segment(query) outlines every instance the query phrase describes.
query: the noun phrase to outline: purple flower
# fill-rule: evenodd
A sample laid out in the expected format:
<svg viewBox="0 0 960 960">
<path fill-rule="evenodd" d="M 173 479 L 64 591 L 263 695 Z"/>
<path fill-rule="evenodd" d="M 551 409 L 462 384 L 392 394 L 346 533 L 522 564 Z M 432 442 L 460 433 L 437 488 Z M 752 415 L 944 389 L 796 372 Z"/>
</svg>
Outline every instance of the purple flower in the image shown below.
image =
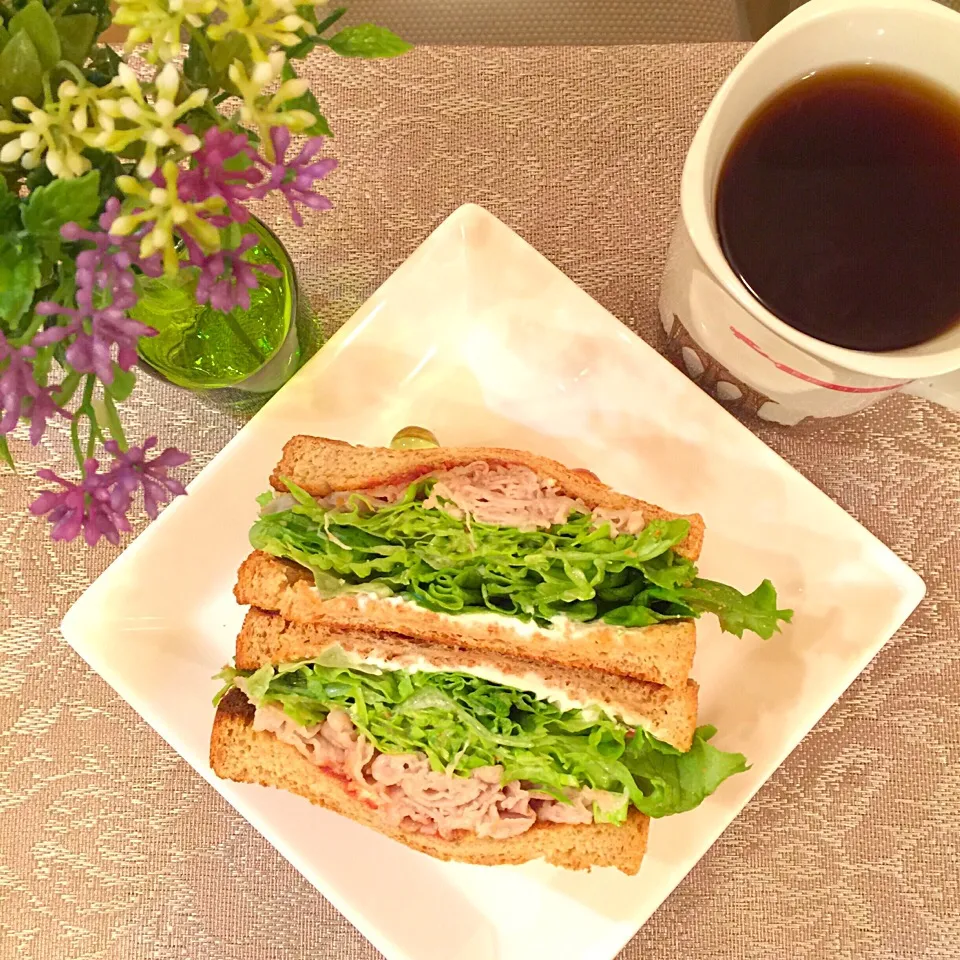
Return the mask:
<svg viewBox="0 0 960 960">
<path fill-rule="evenodd" d="M 274 149 L 275 161 L 271 162 L 258 157 L 257 162 L 267 170 L 267 179 L 259 186 L 259 197 L 274 189 L 278 189 L 286 197 L 290 207 L 292 219 L 297 226 L 303 226 L 303 221 L 296 204 L 301 204 L 313 210 L 326 210 L 332 208 L 332 203 L 326 196 L 313 192 L 315 182 L 326 177 L 339 164 L 335 158 L 313 159 L 323 146 L 323 137 L 310 138 L 295 159 L 287 161 L 285 157 L 291 138 L 289 129 L 280 126 L 271 128 L 270 135 Z"/>
<path fill-rule="evenodd" d="M 78 373 L 94 373 L 104 384 L 112 384 L 114 377 L 112 349 L 116 347 L 116 363 L 124 371 L 131 369 L 137 361 L 137 341 L 141 336 L 156 336 L 156 330 L 128 316 L 126 311 L 137 301 L 132 292 L 118 294 L 114 304 L 98 309 L 86 304 L 73 309 L 50 301 L 42 301 L 34 307 L 38 314 L 49 316 L 56 315 L 67 318 L 67 324 L 52 327 L 40 332 L 32 342 L 38 346 L 46 346 L 69 337 L 74 338 L 65 351 L 65 359 Z"/>
<path fill-rule="evenodd" d="M 48 521 L 52 523 L 51 539 L 58 541 L 74 540 L 82 530 L 87 544 L 93 546 L 103 537 L 117 545 L 121 531 L 126 532 L 132 528 L 124 513 L 116 510 L 110 503 L 110 474 L 98 474 L 99 462 L 92 458 L 85 461 L 83 468 L 83 478 L 80 483 L 74 483 L 58 476 L 48 469 L 38 470 L 38 477 L 58 484 L 62 489 L 44 491 L 30 506 L 30 512 L 37 516 L 46 514 Z"/>
<path fill-rule="evenodd" d="M 56 541 L 75 539 L 82 532 L 88 545 L 93 546 L 103 537 L 117 545 L 121 533 L 132 529 L 127 517 L 135 491 L 142 488 L 145 511 L 151 519 L 155 518 L 160 504 L 186 492 L 182 484 L 167 474 L 169 470 L 186 462 L 190 456 L 174 448 L 168 448 L 151 459 L 147 459 L 147 452 L 157 445 L 157 437 L 150 437 L 139 447 L 131 447 L 124 453 L 113 440 L 104 445 L 114 458 L 109 470 L 101 473 L 99 461 L 90 457 L 83 463 L 83 478 L 78 484 L 65 479 L 46 469 L 38 471 L 39 478 L 58 484 L 61 489 L 44 491 L 29 507 L 34 516 L 45 515 L 52 524 L 51 538 Z"/>
<path fill-rule="evenodd" d="M 35 308 L 39 315 L 66 318 L 67 323 L 42 330 L 32 342 L 41 347 L 72 338 L 65 351 L 65 359 L 78 373 L 94 373 L 103 383 L 112 384 L 114 375 L 112 353 L 116 346 L 117 364 L 124 370 L 129 370 L 137 361 L 136 345 L 139 337 L 156 335 L 154 329 L 129 317 L 127 313 L 137 302 L 135 266 L 152 278 L 160 276 L 163 270 L 160 254 L 143 259 L 139 257 L 140 234 L 149 227 L 143 227 L 131 236 L 115 237 L 109 234 L 109 229 L 120 212 L 119 200 L 111 198 L 99 220 L 100 231 L 89 231 L 72 222 L 61 227 L 61 235 L 66 241 L 91 244 L 76 256 L 76 308 L 42 300 Z"/>
<path fill-rule="evenodd" d="M 263 175 L 254 165 L 255 156 L 246 135 L 213 127 L 206 132 L 202 147 L 193 154 L 191 167 L 181 173 L 178 182 L 178 192 L 181 199 L 190 202 L 201 202 L 215 196 L 222 197 L 233 221 L 244 224 L 251 215 L 242 203 L 263 195 L 254 187 L 263 179 Z"/>
<path fill-rule="evenodd" d="M 0 363 L 5 363 L 0 379 L 0 407 L 4 413 L 0 421 L 0 434 L 7 434 L 15 428 L 22 414 L 24 402 L 32 395 L 37 385 L 33 377 L 33 370 L 30 362 L 35 356 L 35 352 L 31 347 L 15 348 L 9 344 L 2 332 L 0 332 Z"/>
<path fill-rule="evenodd" d="M 106 292 L 115 291 L 120 295 L 133 295 L 135 277 L 130 268 L 134 265 L 150 277 L 159 277 L 163 272 L 161 254 L 155 254 L 148 258 L 139 258 L 140 237 L 150 227 L 146 224 L 129 236 L 117 237 L 109 235 L 109 230 L 120 211 L 120 201 L 111 197 L 99 219 L 100 231 L 87 231 L 74 222 L 61 226 L 61 236 L 68 241 L 89 243 L 93 246 L 80 252 L 76 259 L 77 302 L 83 306 L 91 306 L 96 289 Z"/>
<path fill-rule="evenodd" d="M 191 265 L 200 269 L 195 294 L 198 304 L 209 303 L 215 309 L 226 312 L 238 306 L 248 309 L 250 304 L 249 291 L 256 288 L 259 283 L 255 270 L 272 277 L 281 277 L 281 271 L 270 263 L 252 263 L 244 259 L 243 255 L 258 243 L 258 235 L 250 233 L 243 236 L 238 246 L 230 251 L 224 249 L 212 254 L 207 254 L 188 236 L 183 237 Z"/>
<path fill-rule="evenodd" d="M 6 434 L 13 430 L 22 416 L 28 415 L 31 421 L 30 440 L 33 445 L 38 444 L 46 428 L 48 419 L 58 415 L 70 420 L 70 415 L 55 403 L 52 398 L 55 387 L 43 387 L 35 381 L 32 363 L 36 356 L 36 350 L 31 346 L 16 348 L 9 344 L 4 335 L 0 332 L 0 430 L 0 434 Z"/>
<path fill-rule="evenodd" d="M 104 446 L 115 458 L 112 472 L 113 482 L 110 498 L 112 508 L 124 514 L 129 510 L 132 494 L 142 487 L 146 514 L 152 519 L 156 518 L 158 505 L 165 502 L 172 497 L 187 494 L 184 486 L 177 480 L 168 476 L 168 470 L 186 463 L 190 458 L 188 454 L 171 447 L 166 449 L 151 459 L 147 459 L 147 452 L 157 445 L 157 438 L 153 436 L 146 439 L 141 447 L 133 446 L 123 453 L 115 441 L 108 441 Z"/>
<path fill-rule="evenodd" d="M 37 392 L 30 397 L 28 415 L 30 419 L 30 441 L 33 446 L 37 445 L 45 432 L 49 420 L 56 416 L 61 416 L 68 420 L 72 419 L 72 415 L 59 406 L 52 397 L 58 388 L 52 386 L 44 387 L 38 387 Z"/>
</svg>

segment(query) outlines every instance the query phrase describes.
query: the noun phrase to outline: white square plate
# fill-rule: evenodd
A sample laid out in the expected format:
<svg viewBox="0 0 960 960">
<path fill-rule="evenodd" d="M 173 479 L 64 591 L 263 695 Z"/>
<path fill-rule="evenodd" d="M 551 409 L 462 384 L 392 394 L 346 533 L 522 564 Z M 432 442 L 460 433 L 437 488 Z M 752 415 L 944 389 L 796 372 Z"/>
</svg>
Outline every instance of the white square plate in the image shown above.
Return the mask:
<svg viewBox="0 0 960 960">
<path fill-rule="evenodd" d="M 218 455 L 174 504 L 89 588 L 63 621 L 63 633 L 75 650 L 391 960 L 522 960 L 550 956 L 572 960 L 610 960 L 683 878 L 758 789 L 907 617 L 923 596 L 923 583 L 895 555 L 503 224 L 477 206 L 464 206 L 443 223 L 324 348 Z M 428 426 L 443 443 L 523 447 L 576 466 L 587 466 L 614 487 L 680 512 L 702 512 L 708 532 L 700 564 L 702 574 L 749 590 L 769 576 L 795 614 L 793 625 L 769 642 L 721 635 L 712 617 L 702 620 L 694 676 L 701 682 L 700 719 L 718 726 L 717 745 L 746 753 L 753 767 L 725 784 L 696 811 L 653 823 L 648 854 L 639 875 L 630 879 L 610 869 L 577 875 L 537 863 L 515 868 L 441 864 L 282 791 L 218 781 L 207 767 L 214 673 L 231 658 L 243 613 L 231 596 L 236 569 L 248 551 L 247 532 L 283 443 L 294 433 L 323 435 L 368 445 L 386 445 L 397 429 L 410 423 Z"/>
</svg>

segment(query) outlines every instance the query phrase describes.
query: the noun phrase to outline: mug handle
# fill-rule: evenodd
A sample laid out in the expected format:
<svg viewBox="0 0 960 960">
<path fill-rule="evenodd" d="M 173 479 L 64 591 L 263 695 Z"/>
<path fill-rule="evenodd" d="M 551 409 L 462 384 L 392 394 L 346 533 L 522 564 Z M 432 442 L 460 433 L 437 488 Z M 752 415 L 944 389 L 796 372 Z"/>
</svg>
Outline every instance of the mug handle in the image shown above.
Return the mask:
<svg viewBox="0 0 960 960">
<path fill-rule="evenodd" d="M 931 379 L 915 381 L 903 388 L 902 392 L 927 399 L 934 403 L 950 409 L 960 411 L 960 370 Z"/>
</svg>

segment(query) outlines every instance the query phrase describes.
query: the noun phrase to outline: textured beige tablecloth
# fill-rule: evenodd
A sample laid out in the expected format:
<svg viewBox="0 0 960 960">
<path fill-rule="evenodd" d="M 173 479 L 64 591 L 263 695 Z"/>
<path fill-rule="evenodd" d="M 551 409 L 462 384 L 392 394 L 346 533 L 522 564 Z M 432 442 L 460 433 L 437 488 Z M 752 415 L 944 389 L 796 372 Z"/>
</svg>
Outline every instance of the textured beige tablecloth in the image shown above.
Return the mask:
<svg viewBox="0 0 960 960">
<path fill-rule="evenodd" d="M 960 957 L 960 896 L 957 866 L 960 843 L 960 607 L 957 600 L 960 473 L 960 417 L 908 398 L 897 398 L 852 419 L 788 430 L 753 424 L 765 440 L 924 575 L 929 598 L 625 950 L 629 960 L 732 958 L 900 960 Z M 61 430 L 25 456 L 21 475 L 0 474 L 0 957 L 27 960 L 299 960 L 357 960 L 378 954 L 64 645 L 56 629 L 62 614 L 117 550 L 52 544 L 26 511 L 36 465 L 67 465 L 67 438 Z M 744 50 L 737 46 L 649 48 L 422 49 L 396 62 L 365 64 L 318 58 L 311 70 L 319 97 L 335 119 L 342 169 L 329 183 L 338 208 L 298 234 L 276 216 L 315 306 L 333 329 L 462 201 L 475 200 L 500 216 L 622 320 L 657 343 L 656 296 L 685 148 L 713 91 Z M 193 474 L 235 433 L 239 424 L 145 378 L 126 409 L 132 436 L 155 434 L 194 451 Z"/>
<path fill-rule="evenodd" d="M 384 24 L 415 44 L 506 44 L 510 45 L 587 44 L 621 44 L 705 41 L 730 41 L 754 38 L 747 30 L 748 21 L 755 16 L 754 8 L 759 6 L 765 12 L 770 3 L 783 5 L 783 0 L 355 0 L 349 4 L 343 23 L 375 22 Z"/>
</svg>

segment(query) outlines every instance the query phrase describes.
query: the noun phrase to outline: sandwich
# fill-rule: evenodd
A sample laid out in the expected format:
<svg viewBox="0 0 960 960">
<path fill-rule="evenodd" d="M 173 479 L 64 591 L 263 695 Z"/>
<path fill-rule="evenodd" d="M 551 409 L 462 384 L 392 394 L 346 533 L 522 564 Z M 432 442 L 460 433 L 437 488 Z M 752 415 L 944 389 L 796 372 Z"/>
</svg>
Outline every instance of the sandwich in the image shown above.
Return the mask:
<svg viewBox="0 0 960 960">
<path fill-rule="evenodd" d="M 594 670 L 680 688 L 688 678 L 696 647 L 695 618 L 715 614 L 724 630 L 740 636 L 747 630 L 769 639 L 791 612 L 778 609 L 776 591 L 767 579 L 748 595 L 728 585 L 699 577 L 696 565 L 705 531 L 699 515 L 679 515 L 612 490 L 593 475 L 526 452 L 493 448 L 386 449 L 357 447 L 335 440 L 298 436 L 287 442 L 249 538 L 255 550 L 239 570 L 236 600 L 279 614 L 294 623 L 388 632 L 429 643 L 523 658 L 533 649 L 537 659 L 564 667 Z"/>
<path fill-rule="evenodd" d="M 696 806 L 728 777 L 747 768 L 744 756 L 714 748 L 712 727 L 697 727 L 697 685 L 692 680 L 673 688 L 593 670 L 576 670 L 534 658 L 524 659 L 352 627 L 292 622 L 274 612 L 251 608 L 237 640 L 235 665 L 224 669 L 210 748 L 211 767 L 222 778 L 283 788 L 436 858 L 490 865 L 519 863 L 538 858 L 573 870 L 605 865 L 636 874 L 646 849 L 649 819 L 680 813 Z"/>
<path fill-rule="evenodd" d="M 676 514 L 609 489 L 593 475 L 526 452 L 494 448 L 367 449 L 327 439 L 300 436 L 287 443 L 250 535 L 254 551 L 240 567 L 234 596 L 250 607 L 237 640 L 234 664 L 223 669 L 211 742 L 210 763 L 220 777 L 286 789 L 434 857 L 480 864 L 519 863 L 538 858 L 573 870 L 605 865 L 636 874 L 646 848 L 650 820 L 691 810 L 747 764 L 744 756 L 715 748 L 713 727 L 697 725 L 697 684 L 688 677 L 695 650 L 695 619 L 708 612 L 738 636 L 748 629 L 768 639 L 792 613 L 778 608 L 775 589 L 767 580 L 750 594 L 699 577 L 696 566 L 705 530 L 700 516 Z"/>
</svg>

